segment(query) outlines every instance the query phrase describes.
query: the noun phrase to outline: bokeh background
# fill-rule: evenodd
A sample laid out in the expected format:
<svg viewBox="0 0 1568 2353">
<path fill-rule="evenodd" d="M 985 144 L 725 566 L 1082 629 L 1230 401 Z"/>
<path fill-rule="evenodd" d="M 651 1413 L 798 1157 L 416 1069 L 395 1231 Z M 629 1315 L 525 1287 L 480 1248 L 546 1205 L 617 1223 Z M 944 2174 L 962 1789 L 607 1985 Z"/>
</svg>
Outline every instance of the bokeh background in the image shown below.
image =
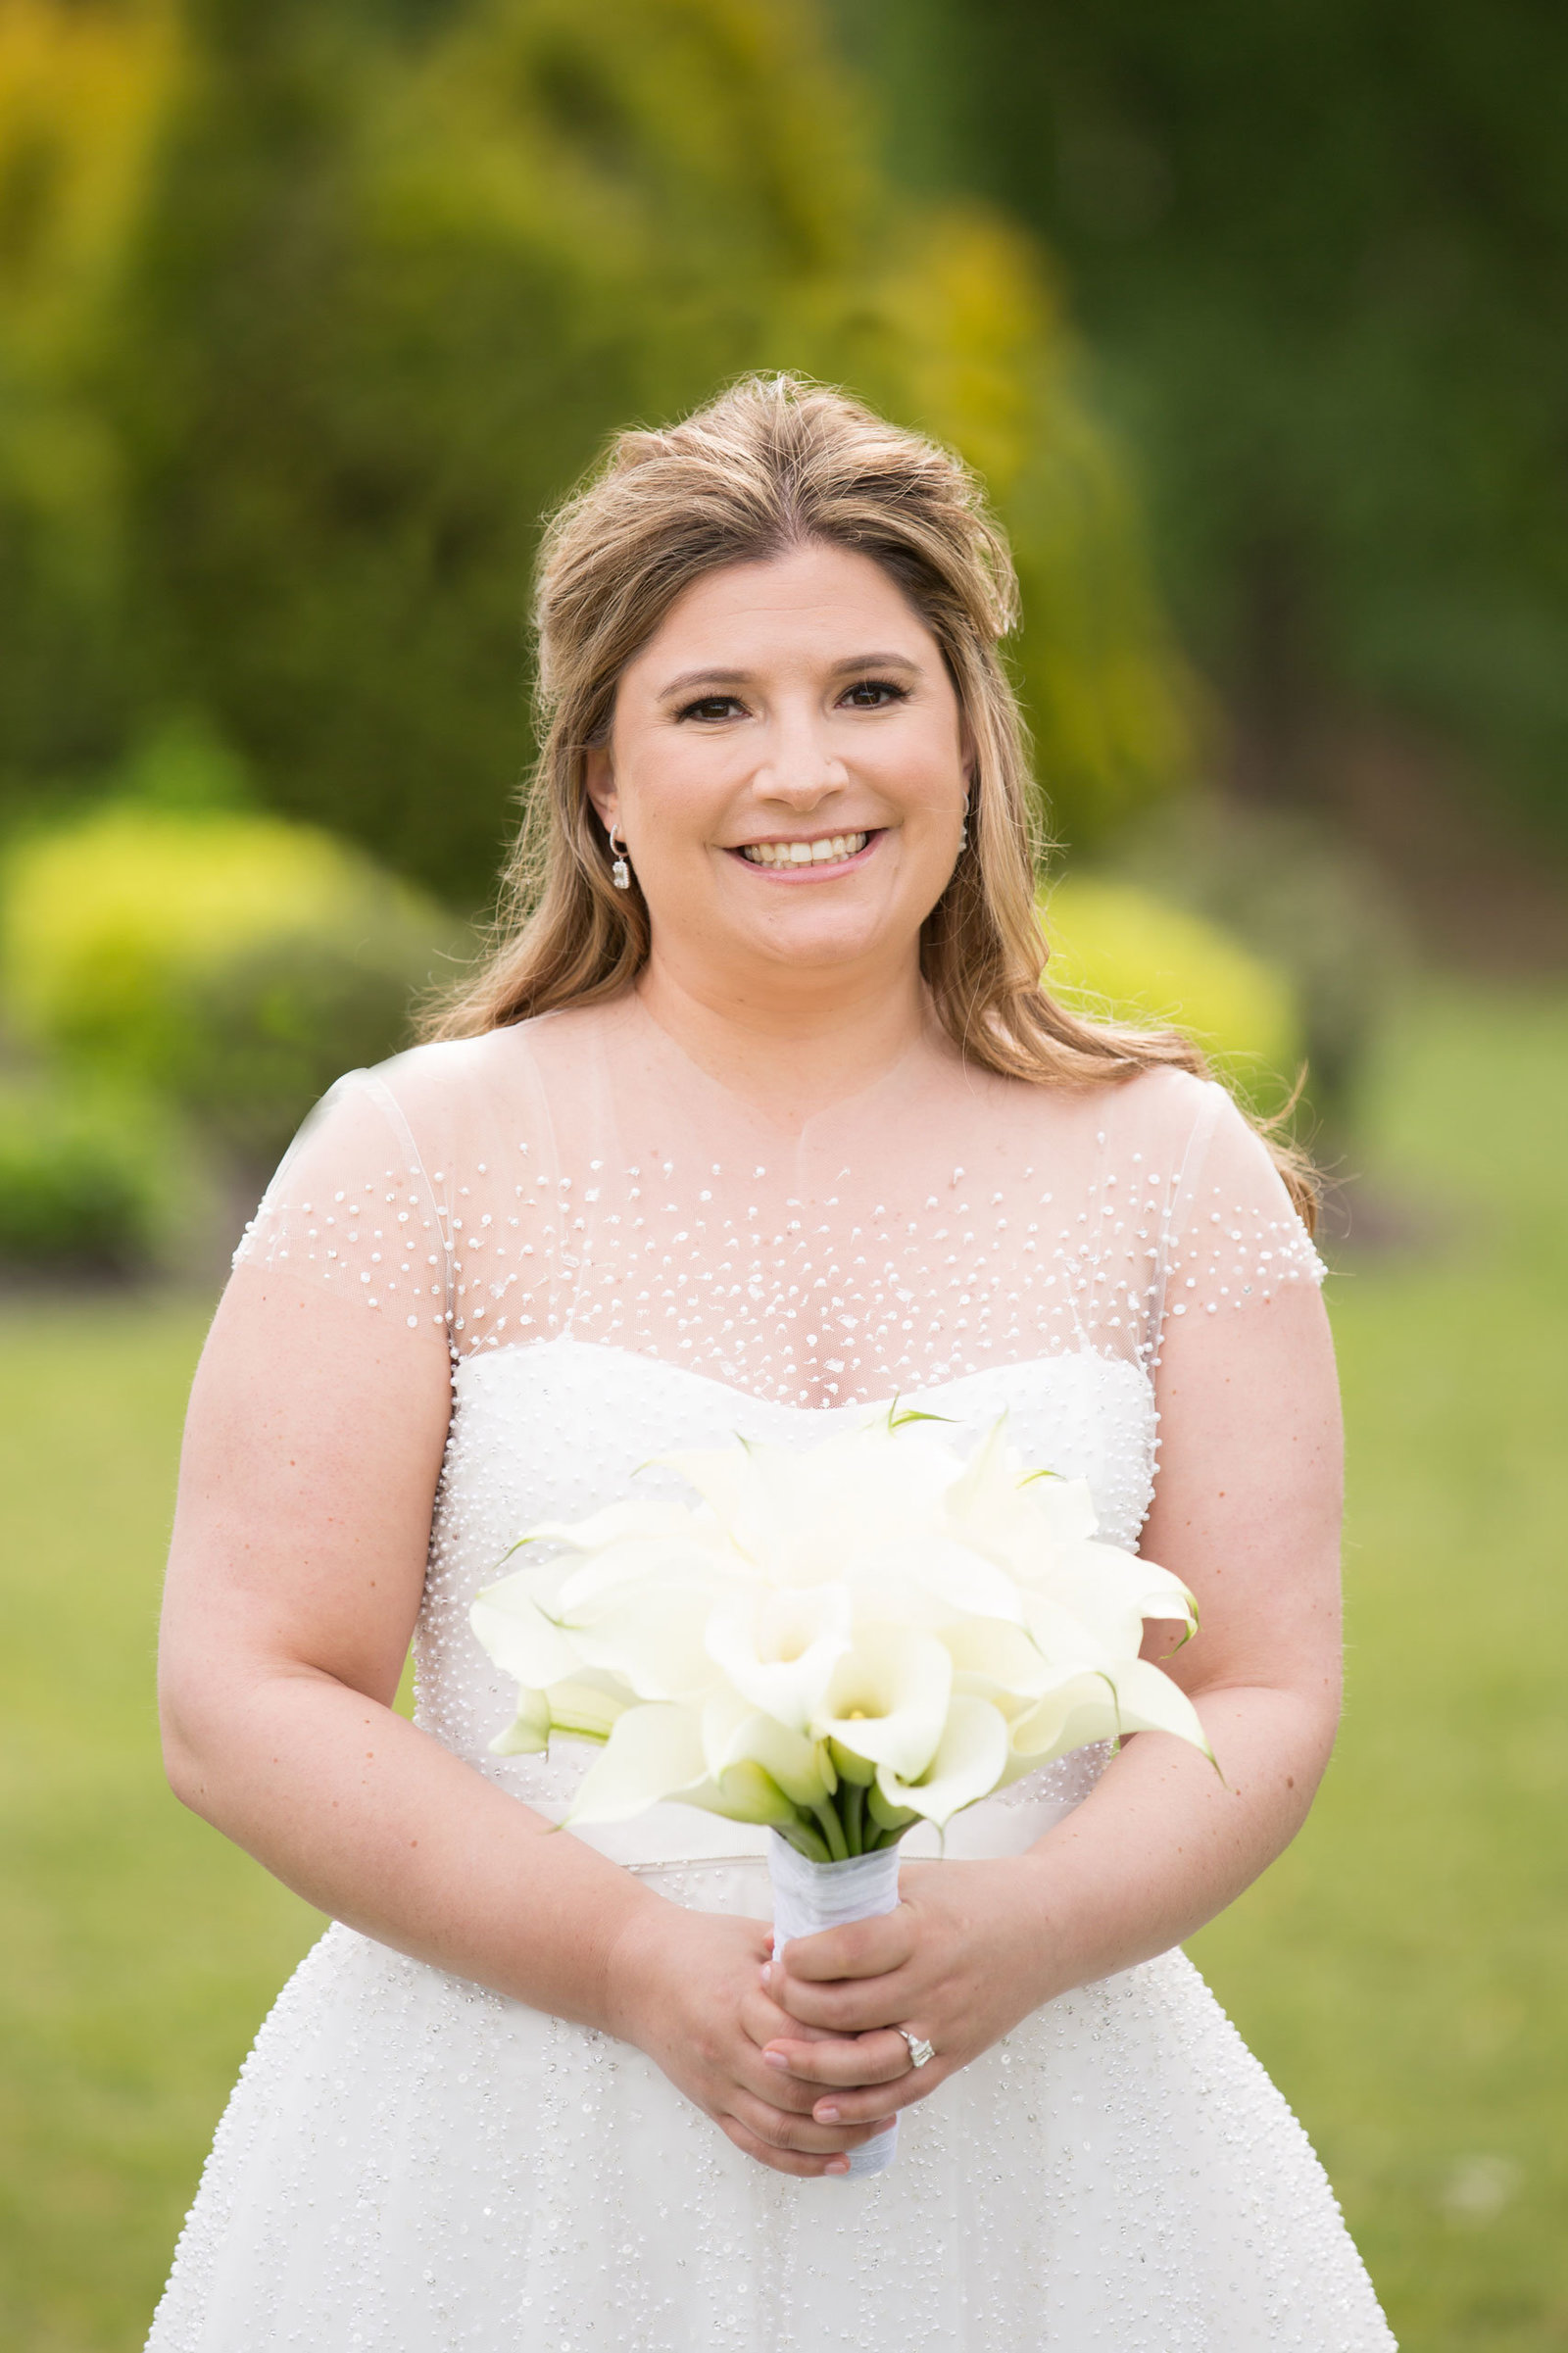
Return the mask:
<svg viewBox="0 0 1568 2353">
<path fill-rule="evenodd" d="M 216 2115 L 258 2020 L 318 1923 L 166 1794 L 150 1672 L 182 1398 L 227 1247 L 299 1115 L 337 1070 L 395 1049 L 416 1000 L 472 953 L 530 755 L 524 605 L 538 519 L 621 421 L 669 417 L 745 367 L 784 367 L 847 383 L 977 464 L 1015 541 L 1028 613 L 1014 655 L 1057 855 L 1043 894 L 1059 975 L 1082 1000 L 1186 1021 L 1262 1109 L 1307 1073 L 1295 1119 L 1329 1173 L 1325 1225 L 1351 1439 L 1349 1709 L 1322 1800 L 1295 1848 L 1194 1950 L 1318 2143 L 1404 2346 L 1429 2353 L 1541 2353 L 1568 2345 L 1568 2090 L 1563 1360 L 1568 1268 L 1568 16 L 1518 0 L 0 0 L 0 1766 L 1 2344 L 24 2353 L 127 2353 L 140 2342 Z"/>
</svg>

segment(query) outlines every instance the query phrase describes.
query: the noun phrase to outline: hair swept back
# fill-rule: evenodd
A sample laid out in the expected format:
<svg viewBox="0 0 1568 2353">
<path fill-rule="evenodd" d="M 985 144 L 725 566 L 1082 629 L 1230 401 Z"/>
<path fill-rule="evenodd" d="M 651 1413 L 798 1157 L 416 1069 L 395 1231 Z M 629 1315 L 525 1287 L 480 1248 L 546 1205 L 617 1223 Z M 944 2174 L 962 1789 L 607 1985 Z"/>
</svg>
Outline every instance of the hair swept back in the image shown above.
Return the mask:
<svg viewBox="0 0 1568 2353">
<path fill-rule="evenodd" d="M 630 984 L 649 953 L 649 915 L 640 888 L 613 889 L 606 838 L 585 791 L 585 753 L 609 732 L 618 676 L 684 591 L 715 566 L 766 559 L 810 542 L 845 547 L 876 560 L 906 594 L 943 648 L 973 748 L 970 843 L 921 932 L 920 960 L 937 1017 L 965 1055 L 1000 1074 L 1033 1083 L 1110 1084 L 1156 1064 L 1209 1076 L 1202 1052 L 1182 1033 L 1089 1021 L 1056 1003 L 1041 983 L 1047 956 L 1035 907 L 1042 852 L 1021 712 L 998 650 L 1018 616 L 1018 588 L 1007 545 L 971 473 L 956 456 L 834 389 L 780 373 L 745 377 L 674 426 L 619 432 L 601 466 L 550 519 L 541 544 L 535 590 L 537 761 L 516 845 L 505 871 L 491 955 L 426 1022 L 428 1037 L 469 1037 L 554 1009 L 609 999 Z M 1312 1224 L 1317 1193 L 1306 1161 L 1288 1145 L 1268 1139 L 1295 1203 Z"/>
</svg>

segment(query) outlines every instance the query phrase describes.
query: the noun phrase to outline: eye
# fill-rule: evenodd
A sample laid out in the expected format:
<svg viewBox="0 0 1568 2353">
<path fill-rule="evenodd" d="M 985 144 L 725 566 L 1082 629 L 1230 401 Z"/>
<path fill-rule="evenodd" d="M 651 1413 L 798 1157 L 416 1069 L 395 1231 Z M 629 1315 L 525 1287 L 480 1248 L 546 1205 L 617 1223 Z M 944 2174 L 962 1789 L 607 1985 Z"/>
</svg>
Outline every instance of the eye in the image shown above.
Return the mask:
<svg viewBox="0 0 1568 2353">
<path fill-rule="evenodd" d="M 886 679 L 864 679 L 850 687 L 841 698 L 841 702 L 855 709 L 870 710 L 884 708 L 907 699 L 907 689 Z"/>
<path fill-rule="evenodd" d="M 738 714 L 744 715 L 743 707 L 734 696 L 720 696 L 704 697 L 680 709 L 676 714 L 678 723 L 688 720 L 707 721 L 720 721 Z"/>
</svg>

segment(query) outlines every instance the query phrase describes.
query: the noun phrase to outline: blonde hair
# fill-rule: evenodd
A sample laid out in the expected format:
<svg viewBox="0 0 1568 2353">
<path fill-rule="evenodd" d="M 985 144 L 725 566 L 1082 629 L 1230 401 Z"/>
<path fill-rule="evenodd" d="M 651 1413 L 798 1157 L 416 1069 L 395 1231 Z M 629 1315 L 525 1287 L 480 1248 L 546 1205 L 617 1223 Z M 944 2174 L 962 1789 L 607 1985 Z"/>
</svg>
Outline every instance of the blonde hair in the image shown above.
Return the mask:
<svg viewBox="0 0 1568 2353">
<path fill-rule="evenodd" d="M 955 456 L 833 389 L 778 374 L 744 378 L 677 425 L 618 434 L 602 466 L 549 521 L 539 558 L 535 610 L 539 756 L 516 846 L 506 869 L 492 954 L 426 1027 L 432 1037 L 473 1036 L 553 1009 L 610 999 L 631 983 L 650 951 L 649 913 L 639 887 L 613 889 L 608 844 L 585 790 L 586 752 L 609 735 L 618 676 L 685 590 L 709 571 L 817 542 L 868 555 L 894 578 L 942 648 L 972 747 L 970 844 L 922 928 L 919 959 L 937 1018 L 967 1057 L 1002 1075 L 1037 1084 L 1112 1084 L 1156 1064 L 1209 1076 L 1202 1052 L 1182 1033 L 1085 1020 L 1054 1001 L 1041 983 L 1047 956 L 1035 906 L 1042 854 L 1022 717 L 998 649 L 1019 613 L 1009 549 L 971 473 Z M 1304 1159 L 1271 1139 L 1269 1145 L 1297 1205 L 1311 1224 L 1317 1195 Z"/>
</svg>

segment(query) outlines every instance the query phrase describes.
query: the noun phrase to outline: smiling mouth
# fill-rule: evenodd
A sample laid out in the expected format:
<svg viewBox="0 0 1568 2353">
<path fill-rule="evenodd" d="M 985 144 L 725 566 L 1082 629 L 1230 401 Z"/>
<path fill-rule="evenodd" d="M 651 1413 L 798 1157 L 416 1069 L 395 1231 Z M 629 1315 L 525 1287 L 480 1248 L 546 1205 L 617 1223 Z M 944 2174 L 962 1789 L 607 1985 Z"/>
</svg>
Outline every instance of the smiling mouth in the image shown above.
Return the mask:
<svg viewBox="0 0 1568 2353">
<path fill-rule="evenodd" d="M 810 841 L 787 840 L 738 845 L 738 855 L 748 863 L 768 868 L 816 867 L 843 864 L 859 855 L 873 837 L 870 831 L 858 831 L 837 834 Z"/>
</svg>

